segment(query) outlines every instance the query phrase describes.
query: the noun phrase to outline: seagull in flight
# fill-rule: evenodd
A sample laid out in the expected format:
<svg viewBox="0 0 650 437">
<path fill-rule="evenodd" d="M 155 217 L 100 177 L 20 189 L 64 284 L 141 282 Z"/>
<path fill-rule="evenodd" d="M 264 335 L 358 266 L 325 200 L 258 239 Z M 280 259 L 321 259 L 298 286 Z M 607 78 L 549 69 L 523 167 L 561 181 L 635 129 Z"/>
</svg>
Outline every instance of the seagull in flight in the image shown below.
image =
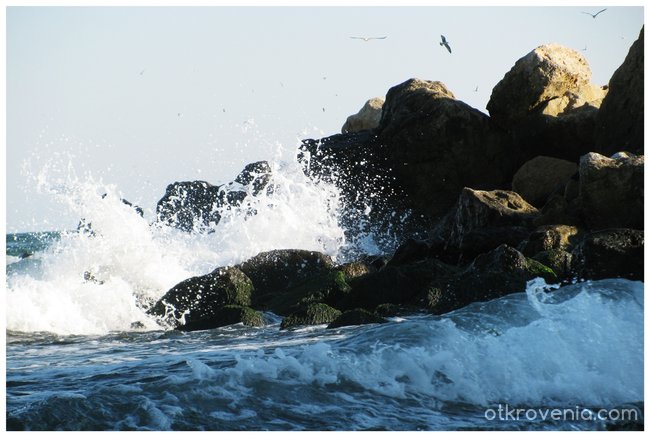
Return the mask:
<svg viewBox="0 0 650 437">
<path fill-rule="evenodd" d="M 360 39 L 366 42 L 370 40 L 375 40 L 386 39 L 387 37 L 388 36 L 376 37 L 366 37 L 350 36 L 351 39 Z"/>
<path fill-rule="evenodd" d="M 594 14 L 593 14 L 589 12 L 582 11 L 583 14 L 587 14 L 591 16 L 595 19 L 599 14 L 607 10 L 607 8 L 605 8 L 601 10 Z"/>
<path fill-rule="evenodd" d="M 448 50 L 451 55 L 452 51 L 447 40 L 446 39 L 444 35 L 441 35 L 441 39 L 440 46 L 444 46 Z"/>
</svg>

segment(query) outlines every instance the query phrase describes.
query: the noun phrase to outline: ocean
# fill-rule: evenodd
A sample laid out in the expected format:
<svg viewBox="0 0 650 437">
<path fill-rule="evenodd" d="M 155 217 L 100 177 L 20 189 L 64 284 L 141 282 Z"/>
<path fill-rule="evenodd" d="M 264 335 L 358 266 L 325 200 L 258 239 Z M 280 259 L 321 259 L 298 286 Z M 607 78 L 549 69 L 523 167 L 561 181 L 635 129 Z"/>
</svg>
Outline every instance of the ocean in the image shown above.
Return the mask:
<svg viewBox="0 0 650 437">
<path fill-rule="evenodd" d="M 92 224 L 93 234 L 68 231 L 7 234 L 6 325 L 6 422 L 10 430 L 600 430 L 625 417 L 643 419 L 643 283 L 619 279 L 581 282 L 547 293 L 542 279 L 530 281 L 526 291 L 469 306 L 441 316 L 423 313 L 391 318 L 390 323 L 330 329 L 318 325 L 291 331 L 279 331 L 281 317 L 265 312 L 266 327 L 255 328 L 238 325 L 196 332 L 165 330 L 144 311 L 174 285 L 191 276 L 206 274 L 218 266 L 237 264 L 264 250 L 291 248 L 322 251 L 341 264 L 358 254 L 379 252 L 378 239 L 372 232 L 343 229 L 340 224 L 340 201 L 336 188 L 307 180 L 296 165 L 273 164 L 275 190 L 250 199 L 242 208 L 225 211 L 219 224 L 208 232 L 188 233 L 154 223 L 120 201 L 119 189 L 90 180 L 76 181 L 54 192 L 70 209 Z"/>
</svg>

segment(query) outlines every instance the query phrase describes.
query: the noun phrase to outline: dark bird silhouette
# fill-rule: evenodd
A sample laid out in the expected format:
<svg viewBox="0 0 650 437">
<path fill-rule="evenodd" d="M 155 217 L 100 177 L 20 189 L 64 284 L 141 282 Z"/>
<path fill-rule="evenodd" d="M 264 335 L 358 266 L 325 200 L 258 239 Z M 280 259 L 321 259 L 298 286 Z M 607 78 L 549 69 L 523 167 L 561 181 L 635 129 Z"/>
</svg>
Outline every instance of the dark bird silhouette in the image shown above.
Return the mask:
<svg viewBox="0 0 650 437">
<path fill-rule="evenodd" d="M 385 39 L 387 38 L 387 36 L 377 37 L 366 37 L 350 36 L 351 39 L 360 39 L 364 41 L 365 42 L 372 40 L 376 40 Z"/>
<path fill-rule="evenodd" d="M 594 14 L 593 14 L 589 12 L 582 11 L 583 14 L 586 14 L 591 16 L 595 19 L 599 14 L 607 10 L 607 8 L 605 8 L 601 10 Z"/>
<path fill-rule="evenodd" d="M 447 40 L 446 39 L 444 35 L 441 35 L 441 39 L 440 46 L 444 46 L 448 50 L 451 55 L 452 51 Z"/>
</svg>

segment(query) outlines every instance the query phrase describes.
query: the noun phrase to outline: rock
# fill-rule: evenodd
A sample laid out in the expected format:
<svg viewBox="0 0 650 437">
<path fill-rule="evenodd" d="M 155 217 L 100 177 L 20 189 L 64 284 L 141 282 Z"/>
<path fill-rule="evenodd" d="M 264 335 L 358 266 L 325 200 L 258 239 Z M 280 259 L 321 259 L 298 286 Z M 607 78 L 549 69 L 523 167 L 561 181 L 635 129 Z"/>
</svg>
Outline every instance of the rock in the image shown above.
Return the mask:
<svg viewBox="0 0 650 437">
<path fill-rule="evenodd" d="M 350 292 L 350 286 L 346 280 L 345 274 L 339 270 L 332 270 L 317 276 L 312 277 L 296 285 L 265 296 L 263 303 L 263 307 L 279 315 L 285 316 L 307 305 L 314 303 L 324 303 L 334 306 Z"/>
<path fill-rule="evenodd" d="M 454 95 L 442 83 L 411 79 L 390 89 L 387 94 L 378 131 L 380 143 L 384 145 L 385 165 L 392 169 L 396 182 L 404 191 L 415 209 L 434 219 L 443 215 L 456 201 L 464 187 L 469 186 L 479 189 L 503 188 L 510 183 L 512 175 L 517 166 L 510 143 L 502 130 L 495 127 L 486 115 L 464 103 L 455 99 Z"/>
<path fill-rule="evenodd" d="M 249 307 L 234 305 L 227 305 L 222 307 L 218 310 L 216 319 L 220 321 L 220 326 L 226 326 L 241 323 L 246 326 L 257 327 L 261 327 L 265 325 L 262 314 Z M 180 329 L 184 328 L 182 325 Z"/>
<path fill-rule="evenodd" d="M 550 157 L 542 156 L 538 156 L 527 162 L 515 173 L 512 183 L 512 190 L 517 193 L 530 204 L 539 207 L 543 207 L 550 195 L 559 189 L 563 189 L 572 176 L 577 173 L 578 167 L 575 163 L 568 161 Z"/>
<path fill-rule="evenodd" d="M 584 239 L 573 251 L 575 275 L 580 279 L 589 279 L 622 278 L 643 281 L 644 275 L 643 265 L 644 261 L 644 234 L 642 230 L 626 229 L 608 229 L 594 232 L 588 235 Z"/>
<path fill-rule="evenodd" d="M 572 279 L 573 265 L 573 254 L 563 249 L 550 249 L 548 250 L 539 252 L 534 255 L 532 259 L 552 269 L 559 280 L 564 281 Z"/>
<path fill-rule="evenodd" d="M 272 170 L 267 161 L 259 161 L 247 165 L 233 181 L 244 186 L 250 186 L 252 195 L 257 195 L 269 185 L 272 175 Z"/>
<path fill-rule="evenodd" d="M 493 121 L 508 131 L 512 142 L 516 146 L 518 155 L 525 161 L 539 155 L 544 155 L 574 161 L 592 149 L 598 109 L 606 92 L 605 88 L 591 84 L 591 71 L 585 58 L 574 50 L 554 44 L 538 47 L 516 62 L 514 66 L 494 88 L 487 108 Z"/>
<path fill-rule="evenodd" d="M 250 278 L 255 287 L 254 300 L 254 305 L 264 307 L 265 302 L 273 295 L 297 285 L 309 279 L 329 272 L 334 266 L 330 257 L 319 252 L 303 250 L 284 249 L 263 252 L 237 266 Z"/>
<path fill-rule="evenodd" d="M 201 228 L 217 224 L 221 218 L 217 209 L 225 203 L 225 193 L 220 186 L 216 186 L 204 181 L 186 181 L 184 182 L 175 182 L 167 186 L 165 194 L 159 201 L 156 208 L 158 221 L 167 225 L 175 227 L 188 232 Z"/>
<path fill-rule="evenodd" d="M 533 256 L 540 252 L 558 249 L 566 250 L 570 250 L 582 237 L 580 230 L 576 226 L 560 225 L 546 225 L 535 229 L 529 236 L 527 240 L 522 243 L 521 252 L 527 256 Z"/>
<path fill-rule="evenodd" d="M 374 129 L 378 126 L 382 113 L 382 107 L 384 103 L 384 98 L 375 97 L 367 101 L 358 113 L 348 117 L 342 128 L 342 133 L 356 132 L 364 130 L 369 130 Z"/>
<path fill-rule="evenodd" d="M 350 309 L 361 308 L 371 310 L 382 304 L 409 305 L 416 305 L 419 295 L 426 293 L 429 289 L 443 284 L 456 273 L 457 269 L 436 259 L 430 258 L 402 265 L 388 265 L 376 272 L 349 282 L 352 289 L 338 304 L 337 308 L 344 309 Z"/>
<path fill-rule="evenodd" d="M 551 44 L 538 47 L 517 61 L 512 68 L 494 88 L 487 106 L 491 118 L 504 127 L 508 128 L 532 114 L 541 114 L 556 116 L 579 105 L 580 100 L 589 102 L 603 97 L 594 90 L 591 82 L 591 71 L 585 58 L 577 51 L 555 44 Z M 584 98 L 579 97 L 584 94 Z"/>
<path fill-rule="evenodd" d="M 347 326 L 380 323 L 385 323 L 388 321 L 383 318 L 364 309 L 358 308 L 357 309 L 349 310 L 343 313 L 327 326 L 327 329 L 332 329 Z"/>
<path fill-rule="evenodd" d="M 181 282 L 168 291 L 148 312 L 171 326 L 186 330 L 208 329 L 219 326 L 224 326 L 219 318 L 221 308 L 228 305 L 250 306 L 253 284 L 249 278 L 240 270 L 234 267 L 219 267 L 209 274 L 190 278 Z"/>
<path fill-rule="evenodd" d="M 623 63 L 615 72 L 609 82 L 609 91 L 603 102 L 597 115 L 595 152 L 608 156 L 620 150 L 626 150 L 638 155 L 644 155 L 644 28 L 642 28 L 639 37 L 632 45 Z"/>
<path fill-rule="evenodd" d="M 644 202 L 643 192 L 644 188 L 644 156 L 623 155 L 615 159 L 608 158 L 596 153 L 589 153 L 581 158 L 579 170 L 580 174 L 580 202 L 582 218 L 590 229 L 595 230 L 609 228 L 624 228 L 643 229 L 644 224 L 643 220 Z"/>
<path fill-rule="evenodd" d="M 503 245 L 486 254 L 480 255 L 463 271 L 456 275 L 446 288 L 442 288 L 433 297 L 438 298 L 431 303 L 431 311 L 440 314 L 462 307 L 474 302 L 492 300 L 508 294 L 525 291 L 527 281 L 537 277 L 542 277 L 548 282 L 557 282 L 557 277 L 553 270 L 536 261 L 526 257 L 514 248 Z"/>
<path fill-rule="evenodd" d="M 541 210 L 539 216 L 533 220 L 533 224 L 536 226 L 554 225 L 558 223 L 573 226 L 584 227 L 584 224 L 580 216 L 579 211 L 578 203 L 577 199 L 569 201 L 563 196 L 558 194 L 554 194 L 549 197 L 549 199 Z"/>
<path fill-rule="evenodd" d="M 314 325 L 327 324 L 332 322 L 341 315 L 341 311 L 335 309 L 325 304 L 319 303 L 311 304 L 304 308 L 299 310 L 284 318 L 280 327 L 281 330 L 307 325 Z"/>
<path fill-rule="evenodd" d="M 449 238 L 449 244 L 456 247 L 460 247 L 472 231 L 506 227 L 518 226 L 526 228 L 531 226 L 533 221 L 539 214 L 538 210 L 527 202 L 516 193 L 510 191 L 498 190 L 488 191 L 474 190 L 470 188 L 464 188 L 459 197 L 453 213 L 453 221 Z"/>
</svg>

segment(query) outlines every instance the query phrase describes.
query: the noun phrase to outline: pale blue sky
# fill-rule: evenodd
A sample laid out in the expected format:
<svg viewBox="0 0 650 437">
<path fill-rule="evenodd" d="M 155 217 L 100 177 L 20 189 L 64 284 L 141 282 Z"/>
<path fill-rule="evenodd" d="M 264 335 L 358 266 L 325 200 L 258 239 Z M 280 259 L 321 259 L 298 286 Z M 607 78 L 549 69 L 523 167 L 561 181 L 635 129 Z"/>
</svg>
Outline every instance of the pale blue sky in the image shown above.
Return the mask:
<svg viewBox="0 0 650 437">
<path fill-rule="evenodd" d="M 413 77 L 444 82 L 459 99 L 483 111 L 493 87 L 519 58 L 541 44 L 557 43 L 579 50 L 589 60 L 595 84 L 606 84 L 638 35 L 644 19 L 642 7 L 610 7 L 595 20 L 581 11 L 596 11 L 606 6 L 578 7 L 221 7 L 9 7 L 7 13 L 7 231 L 74 229 L 78 219 L 43 194 L 36 193 L 24 167 L 33 172 L 46 165 L 62 170 L 72 154 L 76 171 L 118 186 L 124 197 L 142 206 L 151 221 L 156 203 L 170 181 L 202 179 L 216 184 L 230 180 L 249 162 L 273 158 L 280 143 L 286 155 L 293 154 L 300 138 L 319 137 L 338 133 L 347 116 L 357 111 L 369 97 L 383 96 L 390 87 Z M 437 44 L 441 33 L 450 41 L 453 55 Z M 388 36 L 385 40 L 362 42 L 349 36 Z"/>
</svg>

